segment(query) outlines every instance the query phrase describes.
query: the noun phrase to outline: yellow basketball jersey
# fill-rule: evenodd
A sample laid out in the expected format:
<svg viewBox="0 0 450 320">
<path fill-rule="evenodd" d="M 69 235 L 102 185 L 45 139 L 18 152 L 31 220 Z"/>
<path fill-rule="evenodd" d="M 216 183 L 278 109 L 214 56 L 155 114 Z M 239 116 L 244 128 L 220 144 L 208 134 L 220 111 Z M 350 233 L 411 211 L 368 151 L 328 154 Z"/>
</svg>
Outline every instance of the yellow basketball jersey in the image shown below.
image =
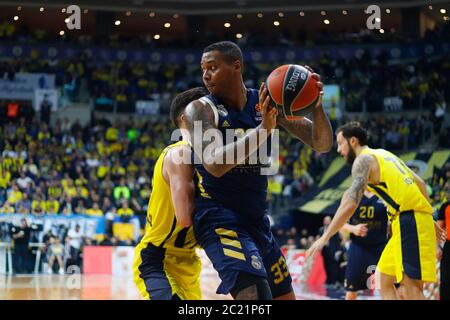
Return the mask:
<svg viewBox="0 0 450 320">
<path fill-rule="evenodd" d="M 163 150 L 154 167 L 154 171 L 152 183 L 152 191 L 149 202 L 147 214 L 147 221 L 145 229 L 145 233 L 137 249 L 141 249 L 146 247 L 150 243 L 158 247 L 177 250 L 184 249 L 193 249 L 197 246 L 192 227 L 184 227 L 178 224 L 176 218 L 172 200 L 170 188 L 163 176 L 163 162 L 168 150 L 174 147 L 182 145 L 188 145 L 186 141 L 181 141 L 168 146 Z"/>
<path fill-rule="evenodd" d="M 387 204 L 390 216 L 394 216 L 398 213 L 411 210 L 417 212 L 433 214 L 433 210 L 430 204 L 421 192 L 419 187 L 415 181 L 414 177 L 404 162 L 392 153 L 383 149 L 374 149 L 366 148 L 362 150 L 361 154 L 369 154 L 375 156 L 379 165 L 380 175 L 380 181 L 377 185 L 369 184 L 368 186 L 369 190 L 376 194 Z"/>
</svg>

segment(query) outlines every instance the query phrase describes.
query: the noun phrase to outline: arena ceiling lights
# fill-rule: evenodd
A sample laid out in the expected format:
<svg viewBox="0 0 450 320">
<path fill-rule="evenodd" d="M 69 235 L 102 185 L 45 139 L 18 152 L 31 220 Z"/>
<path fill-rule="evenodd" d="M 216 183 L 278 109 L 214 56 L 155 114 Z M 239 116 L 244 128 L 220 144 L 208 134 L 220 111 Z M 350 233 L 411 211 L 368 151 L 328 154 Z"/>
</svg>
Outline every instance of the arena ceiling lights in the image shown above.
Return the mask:
<svg viewBox="0 0 450 320">
<path fill-rule="evenodd" d="M 130 10 L 134 12 L 149 12 L 154 11 L 162 13 L 172 13 L 193 15 L 212 14 L 229 14 L 265 12 L 283 11 L 334 10 L 366 8 L 374 2 L 373 0 L 344 0 L 340 1 L 330 0 L 279 0 L 275 1 L 271 0 L 143 0 L 121 1 L 99 0 L 46 0 L 45 7 L 63 7 L 72 4 L 76 4 L 83 8 L 105 11 L 119 11 L 126 12 Z M 448 0 L 431 0 L 427 1 L 411 0 L 377 0 L 375 4 L 385 7 L 393 8 L 423 6 L 444 4 L 448 4 Z M 21 2 L 21 6 L 29 6 L 42 7 L 44 3 L 42 0 L 26 0 Z M 0 0 L 0 5 L 17 5 L 17 1 Z"/>
</svg>

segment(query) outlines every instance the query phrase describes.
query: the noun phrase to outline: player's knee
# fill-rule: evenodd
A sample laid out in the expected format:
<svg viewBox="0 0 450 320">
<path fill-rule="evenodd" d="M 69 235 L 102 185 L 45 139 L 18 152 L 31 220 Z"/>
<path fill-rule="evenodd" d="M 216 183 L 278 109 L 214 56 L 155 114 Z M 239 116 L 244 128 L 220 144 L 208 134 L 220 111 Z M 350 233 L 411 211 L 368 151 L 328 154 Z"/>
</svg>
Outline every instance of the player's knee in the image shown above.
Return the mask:
<svg viewBox="0 0 450 320">
<path fill-rule="evenodd" d="M 268 281 L 264 278 L 247 273 L 241 271 L 238 276 L 235 284 L 230 293 L 235 300 L 272 300 L 272 296 L 270 288 Z"/>
<path fill-rule="evenodd" d="M 404 285 L 398 284 L 396 287 L 396 291 L 398 296 L 400 300 L 407 300 L 407 290 L 406 290 Z"/>
<path fill-rule="evenodd" d="M 375 285 L 376 289 L 381 290 L 392 290 L 394 286 L 395 281 L 395 277 L 387 275 L 381 272 L 377 269 L 375 276 Z"/>
<path fill-rule="evenodd" d="M 417 299 L 418 297 L 422 297 L 423 293 L 423 282 L 419 280 L 412 279 L 405 274 L 404 275 L 403 279 L 400 284 L 399 289 L 399 295 L 404 299 L 408 300 L 413 299 Z"/>
</svg>

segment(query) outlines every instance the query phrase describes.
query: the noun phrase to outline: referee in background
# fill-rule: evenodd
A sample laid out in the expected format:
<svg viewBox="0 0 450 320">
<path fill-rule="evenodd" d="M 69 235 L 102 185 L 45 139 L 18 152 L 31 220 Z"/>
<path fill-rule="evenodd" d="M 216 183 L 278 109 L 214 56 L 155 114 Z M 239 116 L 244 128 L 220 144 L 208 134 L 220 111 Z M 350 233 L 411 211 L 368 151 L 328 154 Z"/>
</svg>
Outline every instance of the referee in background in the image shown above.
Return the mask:
<svg viewBox="0 0 450 320">
<path fill-rule="evenodd" d="M 445 242 L 443 248 L 438 248 L 438 257 L 439 255 L 441 260 L 440 269 L 441 274 L 440 278 L 441 280 L 440 287 L 440 300 L 450 300 L 450 189 L 447 189 L 445 192 L 447 200 L 441 207 L 438 214 L 438 223 L 440 227 L 446 230 L 447 237 Z"/>
</svg>

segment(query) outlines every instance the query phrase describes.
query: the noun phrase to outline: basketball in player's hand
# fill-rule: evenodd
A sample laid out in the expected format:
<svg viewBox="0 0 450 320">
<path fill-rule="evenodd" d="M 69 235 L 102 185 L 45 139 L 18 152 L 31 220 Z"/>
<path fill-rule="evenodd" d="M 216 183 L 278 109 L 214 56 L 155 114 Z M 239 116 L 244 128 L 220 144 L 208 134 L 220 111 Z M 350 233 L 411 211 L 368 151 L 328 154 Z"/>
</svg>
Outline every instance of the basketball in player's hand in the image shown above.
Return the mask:
<svg viewBox="0 0 450 320">
<path fill-rule="evenodd" d="M 284 116 L 289 120 L 293 120 L 305 116 L 313 111 L 319 99 L 321 90 L 318 84 L 318 76 L 313 74 L 311 70 L 299 65 L 288 64 L 280 66 L 272 71 L 265 82 L 270 96 L 273 102 L 277 105 L 280 115 Z"/>
</svg>

